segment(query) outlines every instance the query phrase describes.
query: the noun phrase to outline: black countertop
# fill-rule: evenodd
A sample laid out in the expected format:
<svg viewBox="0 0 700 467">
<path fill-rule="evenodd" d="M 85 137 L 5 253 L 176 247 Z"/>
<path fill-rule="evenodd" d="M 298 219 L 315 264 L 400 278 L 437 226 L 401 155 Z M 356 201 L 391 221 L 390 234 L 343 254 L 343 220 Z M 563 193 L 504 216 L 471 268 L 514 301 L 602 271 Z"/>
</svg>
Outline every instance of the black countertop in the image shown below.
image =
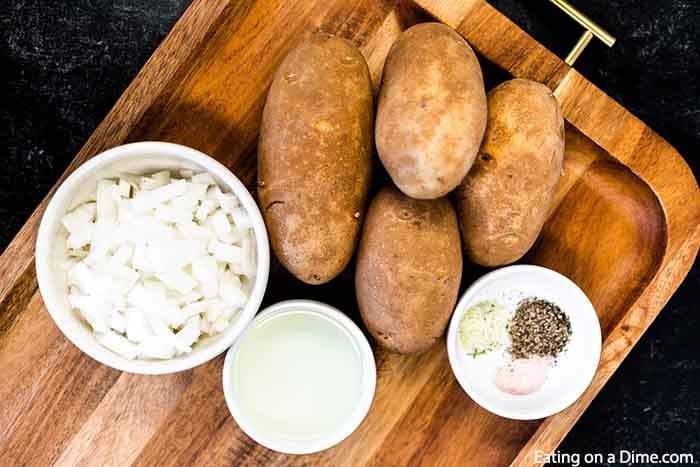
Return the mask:
<svg viewBox="0 0 700 467">
<path fill-rule="evenodd" d="M 5 96 L 0 103 L 0 138 L 5 148 L 5 166 L 0 171 L 0 250 L 4 249 L 103 117 L 189 4 L 188 0 L 160 0 L 156 3 L 133 0 L 55 0 L 49 1 L 16 0 L 4 3 L 0 13 L 1 66 Z M 618 453 L 622 450 L 640 453 L 694 453 L 696 463 L 700 463 L 700 316 L 700 269 L 696 263 L 687 279 L 560 447 L 560 453 Z M 700 28 L 700 0 L 582 0 L 571 1 L 619 38 L 612 50 L 594 40 L 576 65 L 578 70 L 672 143 L 682 153 L 698 177 L 700 165 L 696 152 L 700 144 Z M 494 0 L 490 2 L 560 56 L 564 56 L 582 31 L 577 25 L 544 0 Z"/>
</svg>

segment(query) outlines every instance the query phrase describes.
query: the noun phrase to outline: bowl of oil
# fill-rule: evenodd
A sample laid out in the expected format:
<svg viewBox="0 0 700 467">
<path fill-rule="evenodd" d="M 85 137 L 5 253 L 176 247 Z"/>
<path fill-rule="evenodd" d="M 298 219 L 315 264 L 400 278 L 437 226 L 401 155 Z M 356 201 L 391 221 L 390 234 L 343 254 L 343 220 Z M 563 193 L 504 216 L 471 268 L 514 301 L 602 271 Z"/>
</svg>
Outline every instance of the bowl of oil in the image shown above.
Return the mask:
<svg viewBox="0 0 700 467">
<path fill-rule="evenodd" d="M 358 427 L 367 414 L 374 396 L 376 381 L 375 361 L 369 343 L 359 328 L 346 316 L 338 310 L 322 303 L 303 300 L 293 300 L 278 303 L 267 308 L 258 315 L 227 353 L 223 370 L 223 384 L 226 401 L 233 417 L 246 434 L 267 448 L 290 454 L 305 454 L 324 450 L 342 441 Z"/>
</svg>

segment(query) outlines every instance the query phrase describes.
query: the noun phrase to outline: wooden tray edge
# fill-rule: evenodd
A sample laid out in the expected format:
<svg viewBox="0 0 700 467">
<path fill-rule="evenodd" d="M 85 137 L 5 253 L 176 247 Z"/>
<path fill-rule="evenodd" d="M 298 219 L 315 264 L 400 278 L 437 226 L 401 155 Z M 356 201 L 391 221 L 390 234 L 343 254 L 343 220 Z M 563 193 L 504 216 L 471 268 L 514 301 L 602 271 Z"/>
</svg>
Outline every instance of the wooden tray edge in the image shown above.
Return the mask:
<svg viewBox="0 0 700 467">
<path fill-rule="evenodd" d="M 590 93 L 597 89 L 598 93 L 590 102 L 592 111 L 588 114 L 567 114 L 567 118 L 581 131 L 649 184 L 657 195 L 666 215 L 669 239 L 661 266 L 650 284 L 606 341 L 604 355 L 613 355 L 612 365 L 604 366 L 583 398 L 567 410 L 545 421 L 514 461 L 513 465 L 529 465 L 535 448 L 549 451 L 555 448 L 621 362 L 648 327 L 683 279 L 692 265 L 700 243 L 700 209 L 697 183 L 684 160 L 670 145 L 613 100 L 569 67 L 554 64 L 542 80 L 551 86 L 565 102 L 583 99 L 590 100 Z M 110 112 L 87 141 L 68 168 L 34 212 L 0 258 L 0 335 L 7 331 L 37 286 L 33 265 L 35 237 L 41 216 L 51 196 L 64 178 L 87 159 L 107 148 L 122 142 L 151 104 L 151 100 L 176 72 L 182 56 L 189 54 L 195 46 L 206 38 L 217 16 L 204 8 L 205 0 L 195 0 L 122 95 Z M 462 8 L 443 21 L 458 28 L 472 8 L 492 8 L 482 1 L 466 0 L 452 3 Z M 605 110 L 615 109 L 622 123 L 606 134 L 596 123 L 595 115 L 602 116 Z M 663 153 L 664 162 L 677 174 L 673 186 L 660 182 L 661 176 L 657 174 L 659 153 Z M 616 146 L 614 135 L 624 131 L 635 131 L 640 136 L 635 146 Z M 539 51 L 537 42 L 531 38 L 527 46 Z M 230 2 L 219 2 L 217 8 L 228 8 Z M 434 2 L 448 7 L 452 2 Z M 181 47 L 183 38 L 190 48 Z"/>
</svg>

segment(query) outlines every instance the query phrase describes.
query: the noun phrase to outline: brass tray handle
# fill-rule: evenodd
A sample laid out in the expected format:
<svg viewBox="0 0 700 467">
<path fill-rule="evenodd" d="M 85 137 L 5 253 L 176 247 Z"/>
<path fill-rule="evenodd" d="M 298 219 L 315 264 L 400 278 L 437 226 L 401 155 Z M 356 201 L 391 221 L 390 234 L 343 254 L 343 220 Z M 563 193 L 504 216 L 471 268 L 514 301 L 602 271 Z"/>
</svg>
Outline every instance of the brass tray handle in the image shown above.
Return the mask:
<svg viewBox="0 0 700 467">
<path fill-rule="evenodd" d="M 609 47 L 612 47 L 617 39 L 603 29 L 588 17 L 565 0 L 549 0 L 582 26 L 586 29 L 564 61 L 570 66 L 573 66 L 575 62 L 592 39 L 595 36 Z"/>
</svg>

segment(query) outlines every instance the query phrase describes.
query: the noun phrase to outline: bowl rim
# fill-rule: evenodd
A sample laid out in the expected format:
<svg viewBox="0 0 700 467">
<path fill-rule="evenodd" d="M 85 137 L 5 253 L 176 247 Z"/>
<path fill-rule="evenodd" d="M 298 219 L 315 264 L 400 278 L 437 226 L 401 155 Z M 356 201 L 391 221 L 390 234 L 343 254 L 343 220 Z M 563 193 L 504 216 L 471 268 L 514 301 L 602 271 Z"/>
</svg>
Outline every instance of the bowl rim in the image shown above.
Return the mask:
<svg viewBox="0 0 700 467">
<path fill-rule="evenodd" d="M 357 324 L 335 307 L 315 300 L 294 299 L 278 302 L 267 307 L 259 313 L 226 354 L 222 371 L 222 383 L 226 403 L 233 418 L 241 430 L 258 443 L 269 449 L 286 454 L 309 454 L 325 450 L 343 441 L 357 429 L 366 417 L 372 405 L 376 389 L 377 370 L 374 355 L 368 340 Z M 356 407 L 350 416 L 339 429 L 323 437 L 308 441 L 297 441 L 281 439 L 275 436 L 268 435 L 256 429 L 252 423 L 242 412 L 235 395 L 232 375 L 235 358 L 245 334 L 251 330 L 256 323 L 278 315 L 301 310 L 322 315 L 331 319 L 348 332 L 360 351 L 363 369 L 362 393 Z"/>
<path fill-rule="evenodd" d="M 205 363 L 224 352 L 230 346 L 252 320 L 260 306 L 267 286 L 270 264 L 269 241 L 264 221 L 255 201 L 243 183 L 225 166 L 213 158 L 195 149 L 174 143 L 155 141 L 143 141 L 116 146 L 99 153 L 75 169 L 60 185 L 51 198 L 42 216 L 37 235 L 35 254 L 35 263 L 38 286 L 46 308 L 57 326 L 70 342 L 96 361 L 121 371 L 138 374 L 169 374 L 187 370 Z M 52 235 L 64 212 L 59 207 L 65 202 L 70 202 L 75 190 L 84 179 L 103 166 L 124 159 L 142 157 L 146 155 L 174 157 L 198 165 L 222 181 L 221 185 L 235 194 L 251 218 L 256 241 L 257 267 L 254 285 L 246 304 L 239 314 L 236 322 L 223 333 L 216 335 L 211 343 L 199 351 L 166 360 L 129 360 L 101 347 L 97 341 L 90 342 L 86 340 L 66 322 L 59 311 L 63 306 L 51 293 L 43 293 L 49 290 L 51 271 L 50 258 Z"/>
<path fill-rule="evenodd" d="M 543 266 L 528 264 L 518 264 L 498 268 L 480 277 L 464 292 L 457 304 L 450 320 L 446 341 L 449 364 L 454 375 L 464 392 L 477 404 L 488 411 L 502 417 L 515 420 L 533 420 L 545 418 L 555 414 L 567 408 L 577 401 L 590 385 L 599 367 L 602 349 L 602 337 L 599 319 L 594 307 L 589 298 L 577 284 L 563 274 Z M 528 410 L 527 412 L 510 410 L 491 403 L 483 398 L 476 392 L 470 390 L 470 386 L 466 380 L 466 376 L 460 367 L 459 358 L 456 352 L 459 345 L 457 337 L 459 326 L 459 322 L 467 307 L 479 290 L 487 283 L 502 276 L 515 272 L 527 272 L 536 271 L 540 274 L 548 275 L 564 284 L 568 288 L 585 298 L 585 307 L 583 311 L 591 314 L 597 325 L 594 330 L 597 337 L 596 341 L 591 343 L 591 348 L 596 355 L 590 359 L 595 360 L 596 364 L 591 371 L 582 378 L 581 389 L 575 395 L 537 409 Z"/>
</svg>

